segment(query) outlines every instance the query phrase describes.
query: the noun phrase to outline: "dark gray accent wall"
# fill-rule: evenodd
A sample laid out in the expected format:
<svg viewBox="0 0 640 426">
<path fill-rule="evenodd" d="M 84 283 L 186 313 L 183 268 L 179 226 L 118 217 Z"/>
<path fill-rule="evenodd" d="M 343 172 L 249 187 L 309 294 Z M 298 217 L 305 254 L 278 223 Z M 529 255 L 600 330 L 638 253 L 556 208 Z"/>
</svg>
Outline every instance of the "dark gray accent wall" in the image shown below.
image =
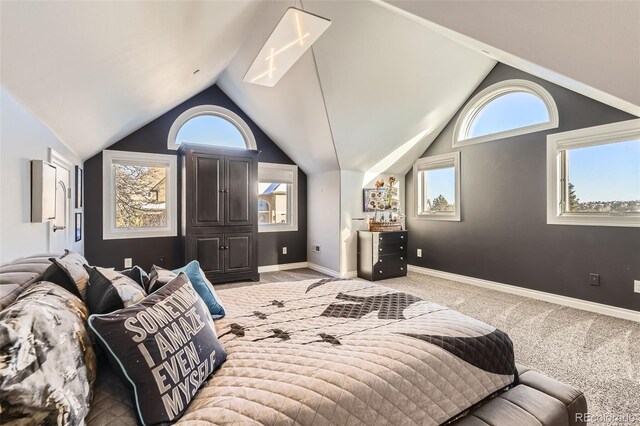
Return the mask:
<svg viewBox="0 0 640 426">
<path fill-rule="evenodd" d="M 633 280 L 640 280 L 640 228 L 563 225 L 546 225 L 546 135 L 555 133 L 632 119 L 636 117 L 505 65 L 499 63 L 471 96 L 490 85 L 508 79 L 525 79 L 538 83 L 550 92 L 558 106 L 560 122 L 559 128 L 458 148 L 461 153 L 461 222 L 414 220 L 413 171 L 406 174 L 409 241 L 409 263 L 414 265 L 635 310 L 640 310 L 640 294 L 633 293 Z M 453 128 L 458 117 L 458 112 L 423 155 L 428 156 L 452 152 Z M 589 273 L 600 274 L 601 286 L 589 285 Z M 423 249 L 422 259 L 416 257 L 416 248 Z"/>
<path fill-rule="evenodd" d="M 125 257 L 132 257 L 133 263 L 147 269 L 153 264 L 160 264 L 160 256 L 165 258 L 164 266 L 168 268 L 177 268 L 185 264 L 185 257 L 182 237 L 143 238 L 132 239 L 102 240 L 103 213 L 102 192 L 102 152 L 84 162 L 85 183 L 85 254 L 90 264 L 122 268 Z M 188 109 L 200 105 L 218 105 L 235 112 L 247 122 L 256 139 L 260 162 L 295 164 L 221 89 L 214 85 L 198 94 L 109 147 L 106 149 L 177 155 L 176 151 L 167 150 L 167 139 L 170 127 L 179 115 Z M 305 173 L 298 169 L 298 231 L 265 233 L 258 234 L 259 266 L 306 261 L 307 221 L 307 179 Z M 181 177 L 179 172 L 178 177 L 178 199 L 181 199 Z M 282 255 L 282 246 L 287 246 L 288 255 Z M 178 209 L 178 217 L 181 218 L 180 203 Z"/>
</svg>

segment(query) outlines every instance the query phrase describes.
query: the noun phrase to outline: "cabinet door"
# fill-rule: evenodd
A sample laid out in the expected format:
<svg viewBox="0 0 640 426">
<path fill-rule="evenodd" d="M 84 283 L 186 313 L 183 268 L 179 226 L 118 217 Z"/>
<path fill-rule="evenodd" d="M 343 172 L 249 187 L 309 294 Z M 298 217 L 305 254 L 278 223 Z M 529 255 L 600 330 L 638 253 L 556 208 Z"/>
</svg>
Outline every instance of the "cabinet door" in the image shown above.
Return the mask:
<svg viewBox="0 0 640 426">
<path fill-rule="evenodd" d="M 198 260 L 203 271 L 208 274 L 215 273 L 219 273 L 223 272 L 223 253 L 224 241 L 223 234 L 205 234 L 201 235 L 196 235 L 189 237 L 188 260 Z"/>
<path fill-rule="evenodd" d="M 254 199 L 257 198 L 257 189 L 255 186 L 256 176 L 255 178 L 254 160 L 250 158 L 240 157 L 227 157 L 225 161 L 226 171 L 226 188 L 225 192 L 226 198 L 226 225 L 252 225 L 255 221 L 254 216 L 257 216 L 256 206 L 254 206 Z"/>
<path fill-rule="evenodd" d="M 252 271 L 253 264 L 252 260 L 253 252 L 253 243 L 254 233 L 230 233 L 225 235 L 225 273 L 236 272 Z"/>
<path fill-rule="evenodd" d="M 214 155 L 201 153 L 195 153 L 193 156 L 192 180 L 187 185 L 187 191 L 193 191 L 192 196 L 191 216 L 192 226 L 220 226 L 224 225 L 224 210 L 223 206 L 224 194 L 224 187 L 223 183 L 224 175 L 224 157 L 218 155 Z"/>
</svg>

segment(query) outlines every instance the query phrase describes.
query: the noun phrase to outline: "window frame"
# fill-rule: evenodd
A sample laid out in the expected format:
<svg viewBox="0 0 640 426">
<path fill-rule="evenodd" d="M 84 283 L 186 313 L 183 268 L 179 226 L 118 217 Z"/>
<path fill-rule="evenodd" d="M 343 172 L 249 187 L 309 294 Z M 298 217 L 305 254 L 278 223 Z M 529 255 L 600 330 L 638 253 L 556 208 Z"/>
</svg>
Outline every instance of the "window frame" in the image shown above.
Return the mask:
<svg viewBox="0 0 640 426">
<path fill-rule="evenodd" d="M 188 121 L 196 117 L 206 115 L 216 116 L 226 120 L 236 127 L 243 137 L 245 141 L 246 149 L 251 150 L 256 150 L 257 146 L 255 138 L 248 124 L 237 114 L 226 108 L 215 105 L 201 105 L 189 109 L 182 113 L 173 123 L 168 133 L 167 146 L 168 150 L 178 150 L 182 145 L 175 142 L 180 129 Z M 219 145 L 202 144 L 198 144 L 204 146 L 217 146 Z M 224 148 L 235 149 L 232 147 L 226 147 Z"/>
<path fill-rule="evenodd" d="M 259 233 L 270 232 L 283 232 L 298 231 L 298 166 L 296 165 L 274 163 L 258 162 L 258 183 L 287 183 L 290 187 L 287 192 L 287 206 L 290 217 L 289 223 L 285 224 L 258 224 L 258 229 Z"/>
<path fill-rule="evenodd" d="M 450 221 L 461 221 L 461 186 L 460 151 L 456 151 L 450 153 L 426 157 L 418 159 L 414 164 L 413 168 L 414 206 L 414 219 L 421 220 Z M 453 214 L 439 213 L 422 213 L 425 202 L 423 188 L 425 184 L 424 180 L 421 176 L 421 172 L 429 170 L 440 169 L 444 164 L 448 167 L 453 166 L 455 179 L 454 185 L 455 191 L 454 204 L 455 202 L 455 210 Z"/>
<path fill-rule="evenodd" d="M 538 84 L 528 80 L 518 79 L 511 79 L 494 84 L 482 90 L 469 101 L 462 110 L 454 127 L 452 147 L 457 148 L 511 137 L 559 127 L 559 116 L 557 106 L 553 98 L 549 92 Z M 525 92 L 534 95 L 545 103 L 549 116 L 549 121 L 494 133 L 471 138 L 467 137 L 471 125 L 482 109 L 494 100 L 511 92 Z"/>
<path fill-rule="evenodd" d="M 122 239 L 168 237 L 174 237 L 178 235 L 177 230 L 177 157 L 173 155 L 109 150 L 103 150 L 103 157 L 103 240 Z M 121 229 L 115 227 L 115 178 L 113 166 L 114 162 L 123 162 L 140 163 L 153 167 L 167 167 L 166 186 L 166 196 L 167 226 L 150 228 L 133 228 Z"/>
<path fill-rule="evenodd" d="M 562 225 L 609 226 L 624 227 L 640 227 L 640 215 L 618 216 L 612 216 L 594 213 L 564 213 L 564 206 L 568 192 L 566 188 L 566 150 L 571 149 L 604 145 L 612 143 L 628 141 L 640 138 L 640 119 L 619 122 L 547 135 L 547 224 Z"/>
</svg>

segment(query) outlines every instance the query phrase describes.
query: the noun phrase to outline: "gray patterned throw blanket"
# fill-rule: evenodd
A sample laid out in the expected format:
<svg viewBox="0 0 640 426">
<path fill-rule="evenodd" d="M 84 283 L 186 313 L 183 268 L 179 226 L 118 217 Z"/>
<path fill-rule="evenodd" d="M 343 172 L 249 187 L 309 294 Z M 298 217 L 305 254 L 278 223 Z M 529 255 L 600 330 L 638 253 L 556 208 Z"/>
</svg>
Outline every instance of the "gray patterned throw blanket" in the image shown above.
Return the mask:
<svg viewBox="0 0 640 426">
<path fill-rule="evenodd" d="M 264 284 L 218 291 L 228 315 L 215 323 L 218 334 L 228 354 L 227 361 L 198 393 L 180 422 L 190 424 L 205 422 L 217 424 L 388 425 L 412 424 L 433 425 L 445 423 L 489 396 L 513 384 L 516 372 L 512 344 L 507 335 L 493 327 L 452 310 L 408 294 L 363 281 L 323 279 L 297 282 Z"/>
</svg>

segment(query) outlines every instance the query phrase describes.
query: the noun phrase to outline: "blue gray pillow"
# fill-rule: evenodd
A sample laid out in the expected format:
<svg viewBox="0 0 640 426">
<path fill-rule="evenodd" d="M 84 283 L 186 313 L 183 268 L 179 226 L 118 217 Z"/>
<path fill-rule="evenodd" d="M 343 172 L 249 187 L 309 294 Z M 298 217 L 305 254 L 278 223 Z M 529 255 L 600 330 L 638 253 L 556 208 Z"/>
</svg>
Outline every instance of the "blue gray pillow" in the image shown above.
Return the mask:
<svg viewBox="0 0 640 426">
<path fill-rule="evenodd" d="M 184 267 L 172 271 L 177 274 L 183 272 L 187 275 L 193 286 L 207 306 L 213 319 L 219 319 L 225 317 L 225 310 L 220 300 L 216 294 L 212 284 L 206 277 L 197 260 L 193 260 Z"/>
</svg>

